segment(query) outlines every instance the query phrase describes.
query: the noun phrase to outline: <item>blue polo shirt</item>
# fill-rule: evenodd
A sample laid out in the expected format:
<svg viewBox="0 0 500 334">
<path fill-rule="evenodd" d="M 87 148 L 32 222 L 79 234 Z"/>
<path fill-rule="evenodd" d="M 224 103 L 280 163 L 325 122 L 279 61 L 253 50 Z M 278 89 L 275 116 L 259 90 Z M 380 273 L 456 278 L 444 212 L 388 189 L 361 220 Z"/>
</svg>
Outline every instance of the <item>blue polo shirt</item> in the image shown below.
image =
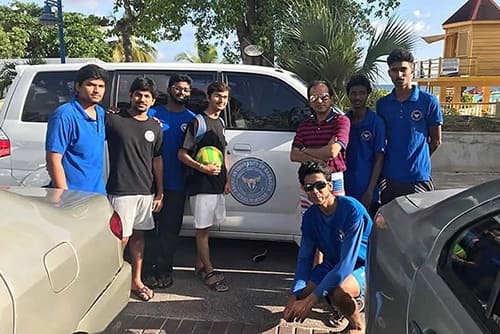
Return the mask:
<svg viewBox="0 0 500 334">
<path fill-rule="evenodd" d="M 346 194 L 360 200 L 366 191 L 369 184 L 375 162 L 375 153 L 385 153 L 385 126 L 383 120 L 373 111 L 367 109 L 366 117 L 362 122 L 355 124 L 351 123 L 349 139 L 349 144 L 347 148 L 347 169 L 344 173 L 344 181 Z M 373 202 L 378 202 L 378 187 L 374 187 Z M 348 111 L 347 115 L 352 121 L 352 111 Z"/>
<path fill-rule="evenodd" d="M 436 96 L 420 90 L 415 84 L 411 95 L 405 102 L 399 102 L 396 97 L 394 88 L 390 94 L 378 100 L 376 108 L 378 114 L 384 119 L 386 127 L 387 144 L 383 172 L 384 177 L 390 180 L 410 183 L 430 180 L 431 172 L 431 162 L 429 146 L 429 127 L 443 124 L 443 117 L 440 106 Z"/>
<path fill-rule="evenodd" d="M 94 120 L 88 115 L 75 96 L 73 99 L 58 107 L 52 114 L 49 119 L 47 127 L 45 149 L 49 152 L 58 153 L 62 155 L 62 163 L 66 178 L 68 189 L 102 193 L 106 194 L 103 175 L 105 128 L 104 123 L 105 111 L 100 105 L 94 106 L 98 117 Z"/>
<path fill-rule="evenodd" d="M 335 196 L 338 202 L 337 207 L 333 214 L 329 216 L 322 213 L 317 205 L 311 206 L 304 214 L 301 227 L 302 235 L 298 256 L 295 276 L 292 288 L 292 293 L 297 293 L 304 288 L 311 275 L 316 248 L 324 254 L 324 260 L 330 262 L 334 267 L 323 279 L 313 292 L 318 298 L 323 298 L 325 294 L 337 287 L 357 268 L 365 265 L 368 241 L 373 223 L 364 206 L 354 198 L 347 196 Z"/>
<path fill-rule="evenodd" d="M 162 122 L 163 138 L 162 156 L 164 163 L 164 174 L 163 178 L 164 184 L 164 188 L 168 190 L 179 190 L 181 191 L 185 189 L 185 174 L 186 168 L 184 164 L 178 160 L 177 155 L 179 149 L 182 145 L 184 139 L 184 135 L 188 125 L 195 115 L 191 110 L 185 109 L 181 112 L 174 112 L 169 110 L 163 106 L 156 106 L 148 111 L 148 116 L 155 117 Z"/>
</svg>

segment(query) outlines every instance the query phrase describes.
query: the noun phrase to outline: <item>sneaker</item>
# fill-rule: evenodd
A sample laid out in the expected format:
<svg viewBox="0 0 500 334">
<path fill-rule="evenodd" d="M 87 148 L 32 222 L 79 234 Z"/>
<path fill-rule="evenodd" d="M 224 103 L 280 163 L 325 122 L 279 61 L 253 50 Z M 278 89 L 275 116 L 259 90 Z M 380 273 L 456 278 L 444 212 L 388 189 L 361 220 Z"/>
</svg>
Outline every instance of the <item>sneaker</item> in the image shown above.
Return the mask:
<svg viewBox="0 0 500 334">
<path fill-rule="evenodd" d="M 335 333 L 344 331 L 348 326 L 349 324 L 349 320 L 334 306 L 332 306 L 332 313 L 329 318 L 328 323 L 331 328 L 330 332 L 335 332 Z"/>
<path fill-rule="evenodd" d="M 358 308 L 359 312 L 363 312 L 365 308 L 365 300 L 363 295 L 361 295 L 359 296 L 354 298 Z"/>
<path fill-rule="evenodd" d="M 341 332 L 345 330 L 349 324 L 348 320 L 341 312 L 338 308 L 332 305 L 332 309 L 333 309 L 332 313 L 329 318 L 328 323 L 332 327 L 331 332 Z M 364 310 L 365 306 L 364 296 L 360 295 L 360 296 L 354 298 L 358 309 L 360 313 Z"/>
</svg>

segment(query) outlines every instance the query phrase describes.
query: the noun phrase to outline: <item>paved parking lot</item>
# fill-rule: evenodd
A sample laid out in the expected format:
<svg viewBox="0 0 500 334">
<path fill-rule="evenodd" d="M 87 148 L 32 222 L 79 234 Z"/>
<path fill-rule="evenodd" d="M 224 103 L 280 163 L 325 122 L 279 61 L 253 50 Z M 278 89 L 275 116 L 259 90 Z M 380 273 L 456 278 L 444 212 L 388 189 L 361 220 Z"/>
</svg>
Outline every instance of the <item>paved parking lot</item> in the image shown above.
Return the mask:
<svg viewBox="0 0 500 334">
<path fill-rule="evenodd" d="M 311 317 L 301 324 L 288 324 L 281 319 L 281 313 L 286 302 L 289 289 L 292 281 L 298 247 L 291 243 L 213 239 L 211 245 L 213 262 L 216 267 L 224 272 L 231 290 L 224 293 L 211 292 L 194 274 L 195 246 L 193 238 L 184 238 L 178 253 L 174 275 L 174 285 L 168 289 L 156 290 L 156 295 L 150 302 L 146 303 L 132 299 L 127 307 L 107 329 L 105 333 L 136 333 L 149 334 L 156 333 L 167 334 L 210 333 L 215 334 L 246 333 L 250 334 L 261 333 L 279 334 L 284 333 L 296 334 L 329 333 L 328 327 L 324 324 L 328 318 L 328 306 L 323 304 L 313 310 Z M 467 187 L 500 177 L 498 173 L 434 173 L 436 188 L 440 189 L 458 187 Z M 254 263 L 251 257 L 268 249 L 268 255 L 262 262 Z"/>
</svg>

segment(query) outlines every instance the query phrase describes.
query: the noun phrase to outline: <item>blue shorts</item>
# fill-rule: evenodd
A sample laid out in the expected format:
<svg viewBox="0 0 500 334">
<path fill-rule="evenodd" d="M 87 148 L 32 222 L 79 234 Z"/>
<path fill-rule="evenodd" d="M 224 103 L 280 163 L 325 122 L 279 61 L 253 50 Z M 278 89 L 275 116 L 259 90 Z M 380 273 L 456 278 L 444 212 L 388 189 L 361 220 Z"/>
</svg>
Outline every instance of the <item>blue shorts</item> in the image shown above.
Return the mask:
<svg viewBox="0 0 500 334">
<path fill-rule="evenodd" d="M 335 266 L 328 262 L 323 262 L 315 266 L 313 270 L 309 279 L 311 281 L 317 285 L 319 285 L 323 279 Z M 360 287 L 360 295 L 364 296 L 365 294 L 366 279 L 365 278 L 365 266 L 360 266 L 353 271 L 352 274 L 358 283 Z"/>
</svg>

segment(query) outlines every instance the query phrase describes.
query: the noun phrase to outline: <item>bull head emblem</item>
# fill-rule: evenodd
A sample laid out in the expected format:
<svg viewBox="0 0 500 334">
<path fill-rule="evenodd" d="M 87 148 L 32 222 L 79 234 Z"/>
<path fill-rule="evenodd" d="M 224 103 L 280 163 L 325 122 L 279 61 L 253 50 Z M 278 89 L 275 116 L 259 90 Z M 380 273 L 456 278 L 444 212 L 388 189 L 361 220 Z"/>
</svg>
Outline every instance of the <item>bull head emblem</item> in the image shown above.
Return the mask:
<svg viewBox="0 0 500 334">
<path fill-rule="evenodd" d="M 250 190 L 254 190 L 259 182 L 260 182 L 261 176 L 258 176 L 254 178 L 250 178 L 242 177 L 243 182 L 247 185 Z"/>
</svg>

